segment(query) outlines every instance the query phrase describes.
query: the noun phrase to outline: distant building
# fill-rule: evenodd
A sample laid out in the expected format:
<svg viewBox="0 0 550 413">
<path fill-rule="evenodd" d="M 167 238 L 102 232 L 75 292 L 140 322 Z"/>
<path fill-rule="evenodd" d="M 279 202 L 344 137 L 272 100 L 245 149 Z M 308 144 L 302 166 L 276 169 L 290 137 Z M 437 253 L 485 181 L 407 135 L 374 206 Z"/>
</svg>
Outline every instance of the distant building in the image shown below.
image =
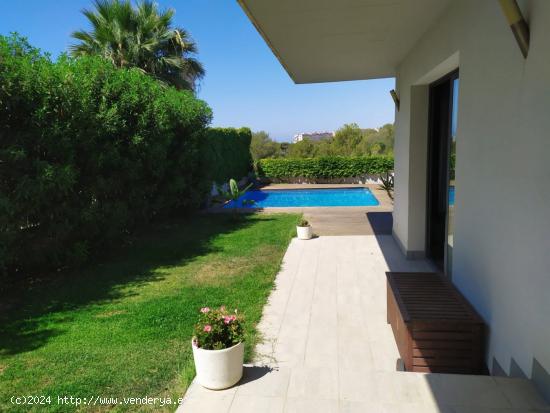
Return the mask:
<svg viewBox="0 0 550 413">
<path fill-rule="evenodd" d="M 334 132 L 333 132 L 323 131 L 325 132 L 321 132 L 301 133 L 293 136 L 293 142 L 296 143 L 305 139 L 308 139 L 314 141 L 319 141 L 325 139 L 329 139 L 333 137 L 334 137 Z"/>
</svg>

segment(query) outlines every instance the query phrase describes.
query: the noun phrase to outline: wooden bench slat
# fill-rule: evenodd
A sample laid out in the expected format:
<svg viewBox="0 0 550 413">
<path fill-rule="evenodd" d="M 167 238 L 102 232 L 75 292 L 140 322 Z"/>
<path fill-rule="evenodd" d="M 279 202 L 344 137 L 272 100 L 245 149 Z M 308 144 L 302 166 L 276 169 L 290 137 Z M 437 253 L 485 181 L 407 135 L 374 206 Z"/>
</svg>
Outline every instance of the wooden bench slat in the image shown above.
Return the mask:
<svg viewBox="0 0 550 413">
<path fill-rule="evenodd" d="M 439 273 L 401 273 L 387 272 L 387 299 L 388 321 L 392 327 L 399 351 L 405 365 L 406 370 L 424 372 L 439 372 L 476 374 L 482 372 L 483 366 L 484 325 L 482 320 L 473 308 L 447 279 Z"/>
<path fill-rule="evenodd" d="M 411 344 L 413 349 L 471 349 L 471 342 L 465 341 L 444 341 L 422 340 L 412 340 Z"/>
<path fill-rule="evenodd" d="M 450 358 L 446 359 L 440 358 L 432 358 L 434 359 L 419 357 L 413 357 L 413 366 L 420 366 L 429 367 L 433 366 L 444 367 L 444 366 L 455 367 L 457 366 L 466 367 L 471 364 L 471 358 Z"/>
<path fill-rule="evenodd" d="M 458 332 L 452 332 L 446 331 L 442 332 L 438 332 L 430 331 L 432 332 L 416 331 L 413 330 L 412 338 L 417 339 L 429 339 L 436 340 L 471 341 L 471 332 L 464 332 L 466 331 Z"/>
<path fill-rule="evenodd" d="M 467 358 L 471 357 L 471 353 L 469 352 L 467 348 L 457 349 L 450 348 L 434 349 L 423 349 L 413 348 L 413 357 L 434 358 Z"/>
</svg>

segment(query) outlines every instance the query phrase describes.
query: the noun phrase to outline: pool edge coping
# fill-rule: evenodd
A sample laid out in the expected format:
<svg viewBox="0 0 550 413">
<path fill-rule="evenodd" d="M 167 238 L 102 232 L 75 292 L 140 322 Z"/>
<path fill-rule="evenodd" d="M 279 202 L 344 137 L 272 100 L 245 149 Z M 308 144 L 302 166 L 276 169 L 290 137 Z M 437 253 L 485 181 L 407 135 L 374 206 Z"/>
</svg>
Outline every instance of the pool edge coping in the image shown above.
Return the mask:
<svg viewBox="0 0 550 413">
<path fill-rule="evenodd" d="M 393 211 L 393 202 L 384 190 L 380 189 L 379 184 L 271 184 L 262 186 L 258 189 L 276 189 L 281 190 L 304 189 L 326 189 L 367 188 L 378 201 L 378 205 L 372 206 L 321 206 L 299 207 L 274 207 L 252 208 L 224 208 L 225 203 L 204 209 L 202 212 L 207 213 L 246 213 L 250 214 L 257 213 L 294 213 L 315 212 L 315 210 L 337 212 L 338 209 L 351 212 L 356 211 L 360 211 L 370 212 L 375 211 L 386 212 Z"/>
</svg>

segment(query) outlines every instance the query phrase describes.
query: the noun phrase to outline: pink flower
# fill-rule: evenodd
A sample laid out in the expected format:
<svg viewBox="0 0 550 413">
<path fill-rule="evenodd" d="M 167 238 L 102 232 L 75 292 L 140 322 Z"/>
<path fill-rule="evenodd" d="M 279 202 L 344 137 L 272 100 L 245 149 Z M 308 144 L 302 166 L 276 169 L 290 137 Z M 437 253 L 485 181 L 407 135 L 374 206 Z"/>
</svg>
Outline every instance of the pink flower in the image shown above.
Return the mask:
<svg viewBox="0 0 550 413">
<path fill-rule="evenodd" d="M 211 310 L 210 309 L 209 307 L 205 307 L 201 308 L 200 312 L 203 313 L 207 313 Z"/>
<path fill-rule="evenodd" d="M 213 328 L 209 325 L 205 325 L 203 329 L 204 332 L 210 332 L 212 329 Z"/>
<path fill-rule="evenodd" d="M 224 316 L 224 323 L 227 324 L 231 323 L 231 322 L 236 320 L 236 316 L 235 315 L 231 315 L 229 316 Z"/>
</svg>

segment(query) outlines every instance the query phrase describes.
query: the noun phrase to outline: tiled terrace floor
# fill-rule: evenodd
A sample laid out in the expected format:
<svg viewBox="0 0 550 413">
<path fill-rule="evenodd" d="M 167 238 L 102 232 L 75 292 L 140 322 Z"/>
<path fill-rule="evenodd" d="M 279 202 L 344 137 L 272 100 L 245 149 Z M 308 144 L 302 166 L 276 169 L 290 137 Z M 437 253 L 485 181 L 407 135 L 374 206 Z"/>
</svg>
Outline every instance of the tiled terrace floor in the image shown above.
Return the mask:
<svg viewBox="0 0 550 413">
<path fill-rule="evenodd" d="M 287 412 L 335 412 L 502 413 L 550 411 L 528 380 L 479 376 L 405 373 L 396 371 L 397 350 L 390 327 L 386 322 L 386 298 L 385 271 L 421 271 L 432 270 L 427 262 L 405 260 L 391 236 L 358 236 L 321 237 L 308 241 L 293 240 L 286 254 L 281 271 L 259 327 L 265 340 L 257 349 L 258 356 L 255 364 L 245 367 L 245 376 L 239 385 L 224 391 L 210 391 L 193 382 L 177 412 L 191 413 L 260 412 L 272 413 Z"/>
</svg>

